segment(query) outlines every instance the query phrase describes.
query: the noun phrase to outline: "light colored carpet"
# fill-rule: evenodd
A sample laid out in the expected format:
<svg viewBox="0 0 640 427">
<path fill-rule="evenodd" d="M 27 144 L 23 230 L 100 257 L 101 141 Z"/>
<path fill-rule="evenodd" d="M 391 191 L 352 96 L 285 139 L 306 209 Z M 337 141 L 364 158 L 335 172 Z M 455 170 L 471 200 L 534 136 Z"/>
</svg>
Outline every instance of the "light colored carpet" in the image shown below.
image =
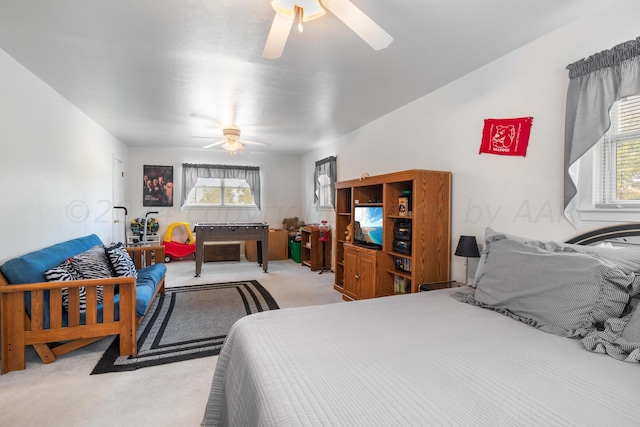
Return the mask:
<svg viewBox="0 0 640 427">
<path fill-rule="evenodd" d="M 112 340 L 108 338 L 63 356 L 52 364 L 44 365 L 30 347 L 27 352 L 27 369 L 0 376 L 0 425 L 5 426 L 162 426 L 200 426 L 217 358 L 213 356 L 132 371 L 94 375 L 90 373 Z M 281 308 L 342 302 L 340 294 L 333 290 L 334 275 L 330 271 L 319 274 L 290 260 L 269 262 L 269 272 L 265 274 L 257 264 L 245 261 L 207 263 L 203 264 L 201 277 L 195 278 L 195 262 L 188 260 L 168 263 L 167 287 L 241 280 L 256 280 L 268 290 Z"/>
</svg>

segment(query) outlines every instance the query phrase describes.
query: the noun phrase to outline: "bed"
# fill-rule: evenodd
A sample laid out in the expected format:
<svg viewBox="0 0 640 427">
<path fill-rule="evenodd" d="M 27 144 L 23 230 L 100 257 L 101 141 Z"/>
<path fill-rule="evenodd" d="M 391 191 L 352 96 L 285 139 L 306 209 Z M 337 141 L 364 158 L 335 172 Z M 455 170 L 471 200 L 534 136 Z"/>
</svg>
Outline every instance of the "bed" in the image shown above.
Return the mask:
<svg viewBox="0 0 640 427">
<path fill-rule="evenodd" d="M 634 309 L 640 290 L 640 248 L 627 243 L 640 232 L 633 224 L 593 231 L 570 242 L 599 246 L 581 246 L 536 241 L 487 230 L 483 253 L 473 286 L 343 303 L 264 312 L 245 317 L 233 325 L 218 360 L 202 425 L 265 426 L 393 426 L 458 425 L 640 426 L 640 320 L 640 309 Z M 555 264 L 563 266 L 558 280 L 548 280 Z M 541 283 L 539 292 L 530 285 L 536 279 Z M 551 269 L 535 264 L 541 260 Z"/>
</svg>

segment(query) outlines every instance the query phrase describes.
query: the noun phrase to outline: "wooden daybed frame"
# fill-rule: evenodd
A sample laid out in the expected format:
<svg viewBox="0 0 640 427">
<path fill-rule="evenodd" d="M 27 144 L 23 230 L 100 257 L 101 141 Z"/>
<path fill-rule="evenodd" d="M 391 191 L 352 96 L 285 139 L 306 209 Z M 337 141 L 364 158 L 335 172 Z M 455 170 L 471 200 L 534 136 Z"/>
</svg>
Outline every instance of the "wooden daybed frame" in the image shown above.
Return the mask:
<svg viewBox="0 0 640 427">
<path fill-rule="evenodd" d="M 59 282 L 48 282 L 24 284 L 9 284 L 4 275 L 0 271 L 0 324 L 1 374 L 26 368 L 25 347 L 31 344 L 45 364 L 56 361 L 56 357 L 100 340 L 108 336 L 119 334 L 120 356 L 135 356 L 137 352 L 136 327 L 144 316 L 136 318 L 136 277 L 120 277 Z M 160 246 L 126 247 L 137 269 L 156 263 L 164 263 L 164 247 Z M 69 288 L 68 326 L 63 327 L 62 288 Z M 87 293 L 85 319 L 85 324 L 80 324 L 80 310 L 79 287 L 85 287 Z M 44 291 L 50 292 L 50 328 L 44 328 Z M 96 286 L 103 286 L 103 315 L 102 322 L 98 324 L 98 315 L 96 293 Z M 152 297 L 147 307 L 147 311 L 158 293 L 164 293 L 165 277 L 156 286 Z M 114 320 L 114 300 L 116 285 L 120 296 L 119 307 L 119 320 Z M 31 316 L 27 315 L 25 308 L 25 292 L 31 292 Z M 49 344 L 63 342 L 54 346 Z"/>
</svg>

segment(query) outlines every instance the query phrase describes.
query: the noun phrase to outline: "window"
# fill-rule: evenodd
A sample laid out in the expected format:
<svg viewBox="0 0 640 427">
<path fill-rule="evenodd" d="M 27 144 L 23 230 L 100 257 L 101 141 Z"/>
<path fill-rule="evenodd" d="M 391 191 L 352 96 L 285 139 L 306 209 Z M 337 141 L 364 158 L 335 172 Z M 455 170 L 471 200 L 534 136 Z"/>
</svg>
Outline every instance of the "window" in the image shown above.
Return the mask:
<svg viewBox="0 0 640 427">
<path fill-rule="evenodd" d="M 248 184 L 245 179 L 198 178 L 196 184 L 190 192 L 185 202 L 185 206 L 191 207 L 202 206 L 234 207 L 245 206 L 256 207 L 254 199 Z"/>
<path fill-rule="evenodd" d="M 319 209 L 331 209 L 334 207 L 336 174 L 336 156 L 332 156 L 316 162 L 314 176 L 314 202 Z"/>
<path fill-rule="evenodd" d="M 333 208 L 333 203 L 331 199 L 331 180 L 327 174 L 323 174 L 317 177 L 319 187 L 318 188 L 318 207 L 323 208 Z"/>
<path fill-rule="evenodd" d="M 618 101 L 612 106 L 610 114 L 611 124 L 609 130 L 595 148 L 594 157 L 593 203 L 597 208 L 640 208 L 640 96 L 633 96 Z"/>
<path fill-rule="evenodd" d="M 260 167 L 250 166 L 210 165 L 204 164 L 188 164 L 184 163 L 182 172 L 183 178 L 181 200 L 181 207 L 255 207 L 260 208 Z"/>
</svg>

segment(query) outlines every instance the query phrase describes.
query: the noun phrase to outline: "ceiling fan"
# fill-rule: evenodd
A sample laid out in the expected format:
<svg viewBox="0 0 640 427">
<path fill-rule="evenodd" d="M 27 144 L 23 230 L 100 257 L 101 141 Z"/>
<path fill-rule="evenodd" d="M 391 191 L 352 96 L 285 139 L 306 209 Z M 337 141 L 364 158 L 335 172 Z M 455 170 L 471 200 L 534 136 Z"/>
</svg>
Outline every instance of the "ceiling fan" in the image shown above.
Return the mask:
<svg viewBox="0 0 640 427">
<path fill-rule="evenodd" d="M 299 20 L 298 29 L 302 33 L 302 23 L 318 18 L 325 14 L 325 8 L 331 12 L 349 27 L 375 50 L 380 50 L 387 47 L 392 42 L 393 38 L 352 3 L 348 0 L 274 0 L 270 3 L 276 12 L 263 53 L 263 58 L 272 59 L 281 57 L 285 45 L 291 28 L 296 18 Z"/>
<path fill-rule="evenodd" d="M 207 145 L 201 148 L 210 148 L 216 146 L 221 145 L 223 149 L 227 151 L 231 154 L 235 154 L 239 152 L 244 152 L 248 151 L 245 146 L 245 144 L 252 145 L 269 146 L 270 144 L 263 142 L 251 141 L 240 139 L 240 128 L 234 126 L 223 128 L 223 138 L 218 141 Z M 199 136 L 193 136 L 193 138 L 201 138 L 210 139 L 219 137 Z"/>
</svg>

